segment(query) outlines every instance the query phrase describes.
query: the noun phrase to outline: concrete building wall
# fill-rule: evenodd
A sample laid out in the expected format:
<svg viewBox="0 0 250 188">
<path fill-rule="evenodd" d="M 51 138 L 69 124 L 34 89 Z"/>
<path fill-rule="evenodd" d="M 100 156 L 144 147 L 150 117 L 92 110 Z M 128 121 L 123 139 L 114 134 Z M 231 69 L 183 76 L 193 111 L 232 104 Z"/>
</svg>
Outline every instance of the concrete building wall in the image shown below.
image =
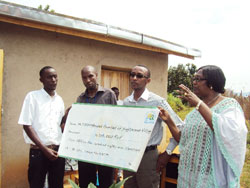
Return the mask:
<svg viewBox="0 0 250 188">
<path fill-rule="evenodd" d="M 166 96 L 167 84 L 168 55 L 132 48 L 71 36 L 14 25 L 0 22 L 0 49 L 3 49 L 4 53 L 3 95 L 3 100 L 2 105 L 3 109 L 2 124 L 2 159 L 1 163 L 2 167 L 2 187 L 15 188 L 13 187 L 24 188 L 28 188 L 27 174 L 29 146 L 25 144 L 22 134 L 22 126 L 18 125 L 17 123 L 25 95 L 30 91 L 39 89 L 43 86 L 39 81 L 39 72 L 42 67 L 48 65 L 52 66 L 57 70 L 59 82 L 58 83 L 57 92 L 64 100 L 66 108 L 74 102 L 79 94 L 85 90 L 80 77 L 80 70 L 86 65 L 92 65 L 96 67 L 99 73 L 99 84 L 100 82 L 101 66 L 108 66 L 127 69 L 139 64 L 144 64 L 152 71 L 152 80 L 148 87 L 152 91 L 164 97 Z"/>
</svg>

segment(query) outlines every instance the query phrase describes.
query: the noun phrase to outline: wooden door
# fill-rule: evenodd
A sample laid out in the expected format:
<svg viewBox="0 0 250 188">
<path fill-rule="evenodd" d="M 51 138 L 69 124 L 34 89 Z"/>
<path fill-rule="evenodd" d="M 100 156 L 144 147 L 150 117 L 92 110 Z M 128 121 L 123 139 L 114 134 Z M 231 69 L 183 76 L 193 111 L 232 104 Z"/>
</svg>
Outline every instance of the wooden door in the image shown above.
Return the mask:
<svg viewBox="0 0 250 188">
<path fill-rule="evenodd" d="M 130 71 L 129 70 L 125 71 L 121 70 L 110 70 L 103 68 L 101 72 L 101 85 L 106 88 L 118 87 L 116 88 L 118 88 L 120 92 L 119 99 L 123 100 L 124 99 L 131 94 L 131 92 L 129 80 L 129 75 Z"/>
</svg>

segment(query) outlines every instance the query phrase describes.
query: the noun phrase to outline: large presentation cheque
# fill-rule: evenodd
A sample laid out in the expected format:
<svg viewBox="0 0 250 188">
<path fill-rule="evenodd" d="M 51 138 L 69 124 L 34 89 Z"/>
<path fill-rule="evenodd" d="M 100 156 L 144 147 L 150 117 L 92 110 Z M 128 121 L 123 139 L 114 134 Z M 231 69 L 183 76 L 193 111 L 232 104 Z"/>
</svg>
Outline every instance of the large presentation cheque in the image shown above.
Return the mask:
<svg viewBox="0 0 250 188">
<path fill-rule="evenodd" d="M 159 113 L 159 110 L 155 107 L 140 107 L 120 106 L 76 103 L 78 104 L 73 104 L 68 116 L 59 150 L 59 156 L 66 158 L 76 159 L 80 161 L 124 169 L 132 171 L 137 171 L 139 165 Z"/>
</svg>

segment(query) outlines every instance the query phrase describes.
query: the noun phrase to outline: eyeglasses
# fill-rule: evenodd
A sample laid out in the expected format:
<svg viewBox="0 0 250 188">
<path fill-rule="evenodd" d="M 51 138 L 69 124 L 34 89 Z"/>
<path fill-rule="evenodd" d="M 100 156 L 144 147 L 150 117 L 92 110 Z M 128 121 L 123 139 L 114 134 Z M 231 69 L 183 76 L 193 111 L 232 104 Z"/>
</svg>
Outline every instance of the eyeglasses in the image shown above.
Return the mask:
<svg viewBox="0 0 250 188">
<path fill-rule="evenodd" d="M 140 79 L 143 78 L 147 78 L 149 77 L 139 73 L 138 74 L 134 73 L 130 73 L 130 77 L 133 78 L 136 76 L 136 77 Z"/>
<path fill-rule="evenodd" d="M 204 80 L 208 80 L 207 79 L 198 77 L 193 77 L 195 78 L 192 78 L 193 83 L 194 81 L 199 82 Z"/>
</svg>

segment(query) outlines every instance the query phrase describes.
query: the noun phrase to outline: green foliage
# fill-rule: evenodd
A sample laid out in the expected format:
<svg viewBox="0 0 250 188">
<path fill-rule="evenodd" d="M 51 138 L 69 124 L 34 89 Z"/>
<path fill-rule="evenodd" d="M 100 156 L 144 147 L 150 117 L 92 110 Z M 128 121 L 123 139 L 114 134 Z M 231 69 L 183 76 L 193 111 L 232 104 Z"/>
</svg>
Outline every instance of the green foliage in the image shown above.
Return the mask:
<svg viewBox="0 0 250 188">
<path fill-rule="evenodd" d="M 96 186 L 92 183 L 90 183 L 87 188 L 96 188 Z"/>
<path fill-rule="evenodd" d="M 68 179 L 69 183 L 71 184 L 72 188 L 79 188 L 79 187 L 75 182 L 70 179 Z"/>
<path fill-rule="evenodd" d="M 246 120 L 246 124 L 249 132 L 248 131 L 247 138 L 247 144 L 249 144 L 250 146 L 250 120 Z"/>
<path fill-rule="evenodd" d="M 168 94 L 167 102 L 168 100 L 168 102 L 175 112 L 179 112 L 179 111 L 183 110 L 184 106 L 180 98 L 175 97 L 171 92 L 170 94 Z"/>
<path fill-rule="evenodd" d="M 109 188 L 121 188 L 124 184 L 124 183 L 132 176 L 128 177 L 119 182 L 115 184 L 115 183 L 110 186 Z"/>
<path fill-rule="evenodd" d="M 182 120 L 184 120 L 186 116 L 193 108 L 194 107 L 191 107 L 182 103 L 182 100 L 179 98 L 174 96 L 173 94 L 169 93 L 167 99 L 167 100 L 169 104 L 172 108 L 178 115 Z"/>
<path fill-rule="evenodd" d="M 44 6 L 40 5 L 39 4 L 38 9 L 50 12 L 55 13 L 55 11 L 53 9 L 49 10 L 50 9 L 50 5 L 46 5 L 43 9 L 43 7 Z"/>
<path fill-rule="evenodd" d="M 184 65 L 182 64 L 177 65 L 177 67 L 172 67 L 171 65 L 168 71 L 168 92 L 173 94 L 174 90 L 177 90 L 179 85 L 182 84 L 183 84 L 192 89 L 192 79 L 196 71 L 196 65 L 187 63 L 189 64 Z"/>
<path fill-rule="evenodd" d="M 113 183 L 109 188 L 121 188 L 124 184 L 124 183 L 132 176 L 128 177 L 117 183 Z M 74 183 L 76 182 L 71 181 L 73 180 L 68 179 L 69 183 L 71 184 L 72 188 L 81 188 L 76 184 Z M 87 188 L 98 188 L 92 183 L 90 183 Z"/>
<path fill-rule="evenodd" d="M 242 188 L 246 188 L 250 187 L 250 177 L 249 179 L 250 175 L 250 144 L 247 144 L 247 148 L 245 161 L 241 176 L 240 180 L 240 184 Z M 249 133 L 248 134 L 249 136 Z"/>
<path fill-rule="evenodd" d="M 45 11 L 49 11 L 50 6 L 48 5 L 46 5 L 44 9 Z"/>
</svg>

